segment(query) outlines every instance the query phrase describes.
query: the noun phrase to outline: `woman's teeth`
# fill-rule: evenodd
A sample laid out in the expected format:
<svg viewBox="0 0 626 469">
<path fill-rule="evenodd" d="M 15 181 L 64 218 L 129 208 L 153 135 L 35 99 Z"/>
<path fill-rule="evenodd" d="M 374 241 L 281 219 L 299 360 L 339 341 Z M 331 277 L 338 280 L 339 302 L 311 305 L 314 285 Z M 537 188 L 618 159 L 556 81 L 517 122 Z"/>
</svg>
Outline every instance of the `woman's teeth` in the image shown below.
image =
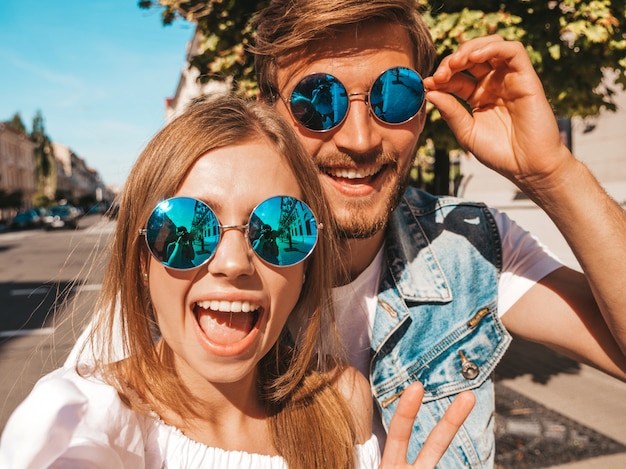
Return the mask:
<svg viewBox="0 0 626 469">
<path fill-rule="evenodd" d="M 203 309 L 229 313 L 246 313 L 257 310 L 260 306 L 249 301 L 237 301 L 215 300 L 206 300 L 204 301 L 197 301 L 197 306 Z"/>
</svg>

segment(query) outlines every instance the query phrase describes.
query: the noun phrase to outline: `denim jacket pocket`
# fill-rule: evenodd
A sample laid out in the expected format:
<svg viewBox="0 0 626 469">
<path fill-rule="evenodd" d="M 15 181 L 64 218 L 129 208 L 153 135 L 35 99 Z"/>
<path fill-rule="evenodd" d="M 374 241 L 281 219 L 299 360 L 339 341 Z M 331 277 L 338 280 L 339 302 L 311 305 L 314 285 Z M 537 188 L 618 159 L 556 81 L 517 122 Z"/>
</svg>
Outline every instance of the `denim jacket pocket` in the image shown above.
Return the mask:
<svg viewBox="0 0 626 469">
<path fill-rule="evenodd" d="M 448 408 L 455 395 L 465 390 L 473 390 L 477 404 L 459 432 L 442 462 L 442 467 L 491 467 L 493 455 L 493 389 L 491 378 L 493 371 L 510 344 L 511 338 L 498 317 L 495 306 L 489 305 L 465 314 L 469 319 L 450 330 L 449 334 L 427 349 L 418 354 L 414 344 L 403 343 L 403 337 L 388 337 L 395 345 L 389 349 L 383 346 L 375 356 L 372 371 L 373 391 L 381 409 L 384 425 L 388 426 L 402 392 L 412 382 L 419 381 L 424 386 L 425 392 L 423 403 L 417 418 L 411 442 L 411 453 L 415 455 L 429 434 Z M 394 332 L 414 342 L 415 334 L 408 330 L 413 326 L 411 317 L 407 317 Z"/>
</svg>

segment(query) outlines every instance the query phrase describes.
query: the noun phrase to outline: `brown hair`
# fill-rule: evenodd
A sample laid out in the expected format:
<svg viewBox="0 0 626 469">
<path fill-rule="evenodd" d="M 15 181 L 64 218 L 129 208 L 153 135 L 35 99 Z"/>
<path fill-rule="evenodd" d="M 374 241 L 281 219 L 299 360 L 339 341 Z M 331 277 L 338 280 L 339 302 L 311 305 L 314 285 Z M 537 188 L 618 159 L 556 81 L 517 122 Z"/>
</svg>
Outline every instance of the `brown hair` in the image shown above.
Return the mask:
<svg viewBox="0 0 626 469">
<path fill-rule="evenodd" d="M 414 52 L 414 67 L 423 76 L 429 75 L 434 65 L 436 54 L 432 38 L 427 26 L 419 13 L 417 0 L 272 0 L 268 6 L 258 14 L 254 21 L 256 32 L 255 46 L 251 49 L 255 54 L 255 69 L 261 97 L 271 101 L 278 95 L 276 76 L 277 69 L 282 61 L 305 57 L 325 42 L 330 41 L 347 28 L 374 22 L 392 23 L 402 26 L 408 33 Z"/>
<path fill-rule="evenodd" d="M 97 306 L 98 314 L 90 342 L 96 359 L 96 371 L 117 390 L 128 405 L 140 411 L 148 411 L 140 402 L 147 401 L 158 408 L 165 406 L 183 416 L 201 417 L 172 364 L 172 352 L 165 342 L 158 340 L 158 328 L 144 275 L 150 256 L 143 239 L 138 233 L 159 201 L 172 196 L 196 159 L 210 150 L 261 138 L 271 142 L 288 163 L 297 179 L 304 199 L 323 225 L 316 248 L 307 261 L 306 281 L 291 316 L 298 315 L 306 326 L 295 347 L 288 345 L 285 333 L 259 364 L 259 392 L 268 409 L 268 423 L 276 446 L 291 468 L 330 467 L 352 467 L 354 462 L 355 426 L 346 404 L 332 383 L 340 370 L 339 349 L 330 303 L 330 289 L 337 256 L 331 217 L 313 164 L 290 127 L 268 106 L 231 97 L 198 100 L 156 135 L 148 144 L 131 170 L 119 202 L 119 214 L 109 260 Z M 111 365 L 119 356 L 120 345 L 113 340 L 121 328 L 124 360 L 117 365 Z M 331 350 L 330 356 L 316 362 L 319 350 Z"/>
</svg>

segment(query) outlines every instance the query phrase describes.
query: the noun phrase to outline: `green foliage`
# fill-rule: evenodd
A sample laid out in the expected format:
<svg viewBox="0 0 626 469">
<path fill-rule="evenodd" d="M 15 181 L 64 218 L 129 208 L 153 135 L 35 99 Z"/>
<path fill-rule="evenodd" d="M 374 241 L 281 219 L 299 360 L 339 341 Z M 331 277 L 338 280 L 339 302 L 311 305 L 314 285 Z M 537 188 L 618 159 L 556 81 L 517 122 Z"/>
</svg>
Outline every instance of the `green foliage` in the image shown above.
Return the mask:
<svg viewBox="0 0 626 469">
<path fill-rule="evenodd" d="M 36 145 L 34 151 L 36 172 L 38 181 L 42 181 L 50 175 L 54 164 L 54 155 L 52 145 L 50 138 L 46 135 L 44 125 L 44 119 L 40 111 L 37 111 L 33 119 L 31 139 Z"/>
<path fill-rule="evenodd" d="M 27 135 L 27 131 L 25 126 L 19 113 L 17 111 L 13 116 L 11 120 L 5 122 L 6 125 L 21 133 L 25 135 Z"/>
<path fill-rule="evenodd" d="M 191 58 L 190 65 L 199 70 L 201 81 L 233 79 L 235 91 L 242 96 L 252 97 L 256 95 L 257 87 L 254 72 L 252 55 L 247 51 L 253 36 L 251 21 L 254 14 L 268 4 L 270 0 L 213 0 L 209 1 L 193 0 L 188 1 L 170 0 L 141 0 L 138 5 L 143 8 L 163 7 L 162 16 L 163 24 L 167 25 L 180 18 L 197 24 L 198 31 L 202 33 L 198 54 Z"/>
<path fill-rule="evenodd" d="M 614 97 L 618 86 L 626 87 L 626 8 L 624 0 L 514 0 L 510 1 L 486 0 L 480 2 L 480 10 L 467 8 L 467 0 L 418 0 L 418 4 L 430 28 L 440 57 L 444 57 L 457 49 L 459 45 L 473 38 L 489 34 L 498 34 L 509 40 L 519 40 L 524 43 L 556 114 L 560 116 L 596 116 L 602 109 L 616 111 Z M 189 0 L 140 0 L 138 5 L 144 9 L 161 5 L 163 24 L 169 24 L 178 18 L 197 23 L 199 32 L 204 36 L 199 54 L 190 63 L 200 71 L 202 80 L 232 76 L 239 94 L 254 96 L 256 92 L 252 55 L 246 52 L 253 37 L 250 21 L 256 11 L 267 4 L 267 0 Z M 459 146 L 436 109 L 428 105 L 428 122 L 422 137 L 424 142 L 429 138 L 434 140 L 438 149 L 449 151 Z M 613 70 L 614 83 L 606 82 L 606 70 Z"/>
<path fill-rule="evenodd" d="M 53 201 L 46 195 L 42 192 L 37 192 L 33 197 L 33 203 L 35 207 L 50 207 Z"/>
<path fill-rule="evenodd" d="M 508 40 L 523 40 L 557 114 L 571 116 L 588 116 L 597 114 L 601 109 L 615 110 L 614 96 L 615 84 L 603 82 L 603 70 L 611 69 L 617 70 L 616 83 L 626 87 L 626 23 L 625 2 L 621 0 L 563 0 L 559 1 L 519 0 L 507 2 L 488 0 L 480 2 L 481 9 L 469 9 L 465 0 L 419 0 L 419 4 L 430 27 L 439 55 L 443 57 L 457 49 L 459 45 L 475 37 L 491 34 L 500 34 Z M 267 4 L 269 0 L 188 0 L 139 0 L 139 6 L 143 8 L 162 6 L 162 22 L 167 25 L 179 18 L 195 23 L 203 36 L 198 53 L 190 63 L 201 72 L 201 80 L 235 78 L 238 91 L 249 96 L 256 93 L 252 58 L 247 49 L 253 37 L 250 22 L 255 12 Z M 431 110 L 433 123 L 439 120 L 437 113 Z"/>
<path fill-rule="evenodd" d="M 508 39 L 523 41 L 535 68 L 543 82 L 545 91 L 557 115 L 585 117 L 598 114 L 602 108 L 612 111 L 616 109 L 614 98 L 616 85 L 626 86 L 626 22 L 624 0 L 583 0 L 541 1 L 519 0 L 504 3 L 493 1 L 481 2 L 482 11 L 470 10 L 464 6 L 467 2 L 453 1 L 431 1 L 430 6 L 424 1 L 422 6 L 431 8 L 424 15 L 431 29 L 438 52 L 442 57 L 456 50 L 461 43 L 478 36 L 496 33 Z M 444 130 L 437 110 L 431 110 L 425 138 L 432 138 L 437 135 L 438 144 L 442 143 L 441 135 L 445 132 L 451 138 L 444 143 L 449 149 L 455 146 L 452 136 Z M 616 71 L 615 83 L 606 83 L 604 72 L 609 69 Z"/>
</svg>

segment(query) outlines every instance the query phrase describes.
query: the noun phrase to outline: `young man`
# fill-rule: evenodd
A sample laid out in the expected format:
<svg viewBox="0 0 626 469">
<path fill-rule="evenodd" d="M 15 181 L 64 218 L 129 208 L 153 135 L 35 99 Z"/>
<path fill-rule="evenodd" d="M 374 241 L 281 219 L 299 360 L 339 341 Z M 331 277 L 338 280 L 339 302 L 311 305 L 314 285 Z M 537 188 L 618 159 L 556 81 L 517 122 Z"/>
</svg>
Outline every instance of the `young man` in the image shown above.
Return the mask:
<svg viewBox="0 0 626 469">
<path fill-rule="evenodd" d="M 626 252 L 626 214 L 602 189 L 587 168 L 574 158 L 560 140 L 555 118 L 523 46 L 491 35 L 465 43 L 430 76 L 435 57 L 431 37 L 412 0 L 275 0 L 257 17 L 256 67 L 262 96 L 288 118 L 319 168 L 319 175 L 343 234 L 344 261 L 350 274 L 336 291 L 339 320 L 352 363 L 368 376 L 380 413 L 374 425 L 381 442 L 400 393 L 413 381 L 421 381 L 427 392 L 414 427 L 410 459 L 458 392 L 471 388 L 477 397 L 477 405 L 441 461 L 441 467 L 492 467 L 494 450 L 492 372 L 510 342 L 510 334 L 536 341 L 626 381 L 626 299 L 622 293 L 626 267 L 615 253 Z M 511 180 L 552 218 L 578 258 L 584 275 L 560 264 L 505 216 L 479 204 L 407 190 L 407 176 L 426 117 L 421 94 L 439 109 L 461 144 L 489 167 Z M 473 112 L 469 112 L 455 98 L 464 100 Z M 413 69 L 423 77 L 424 91 Z"/>
</svg>

